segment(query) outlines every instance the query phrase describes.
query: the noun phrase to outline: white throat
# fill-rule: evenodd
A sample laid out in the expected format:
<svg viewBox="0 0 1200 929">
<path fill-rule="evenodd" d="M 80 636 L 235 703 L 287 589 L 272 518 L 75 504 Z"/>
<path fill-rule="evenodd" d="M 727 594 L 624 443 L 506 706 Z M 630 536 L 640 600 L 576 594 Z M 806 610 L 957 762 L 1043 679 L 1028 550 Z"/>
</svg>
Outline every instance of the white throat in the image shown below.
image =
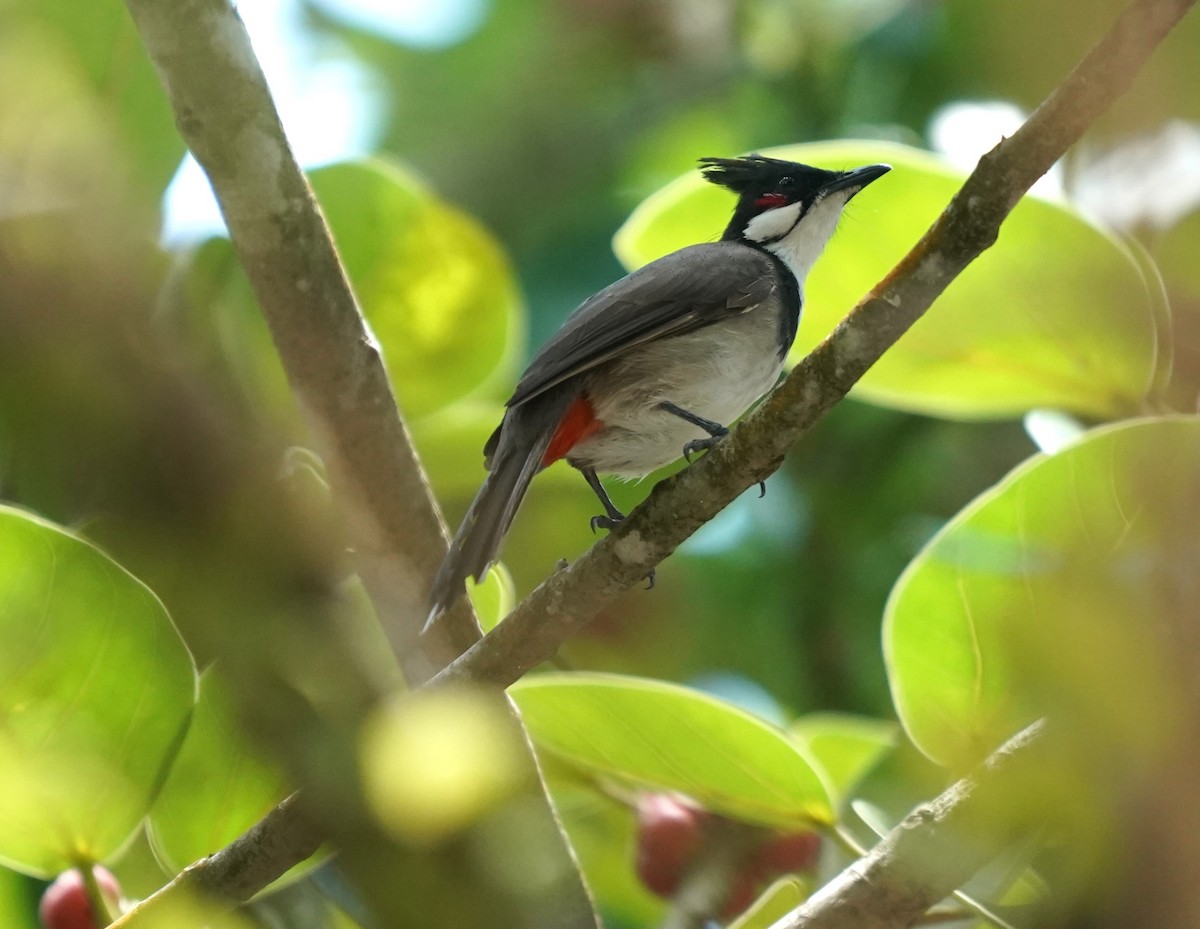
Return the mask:
<svg viewBox="0 0 1200 929">
<path fill-rule="evenodd" d="M 821 254 L 832 235 L 851 191 L 837 191 L 816 202 L 804 215 L 800 216 L 802 204 L 797 203 L 769 210 L 753 218 L 747 226 L 745 233 L 747 239 L 760 243 L 788 266 L 795 276 L 802 288 L 807 275 Z"/>
</svg>

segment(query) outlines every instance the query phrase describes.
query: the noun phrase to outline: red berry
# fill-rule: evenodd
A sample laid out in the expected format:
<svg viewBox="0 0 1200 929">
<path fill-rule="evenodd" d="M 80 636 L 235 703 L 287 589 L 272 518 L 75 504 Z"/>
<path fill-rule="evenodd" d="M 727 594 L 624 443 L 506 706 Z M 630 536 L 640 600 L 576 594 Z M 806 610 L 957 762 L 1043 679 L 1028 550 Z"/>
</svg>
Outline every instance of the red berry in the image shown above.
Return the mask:
<svg viewBox="0 0 1200 929">
<path fill-rule="evenodd" d="M 635 866 L 638 877 L 652 893 L 665 898 L 672 896 L 678 888 L 685 871 L 697 854 L 703 841 L 703 830 L 709 814 L 680 795 L 660 793 L 647 793 L 639 797 L 637 809 L 636 858 Z"/>
<path fill-rule="evenodd" d="M 770 877 L 810 870 L 815 867 L 820 852 L 821 838 L 818 833 L 810 831 L 781 834 L 767 841 L 754 855 L 754 864 L 761 875 Z"/>
<path fill-rule="evenodd" d="M 82 875 L 77 869 L 71 869 L 60 874 L 43 893 L 38 909 L 39 919 L 44 929 L 97 929 L 109 922 L 105 917 L 97 918 L 90 905 Z M 120 887 L 115 877 L 103 867 L 97 866 L 92 869 L 105 901 L 115 910 L 121 894 Z"/>
</svg>

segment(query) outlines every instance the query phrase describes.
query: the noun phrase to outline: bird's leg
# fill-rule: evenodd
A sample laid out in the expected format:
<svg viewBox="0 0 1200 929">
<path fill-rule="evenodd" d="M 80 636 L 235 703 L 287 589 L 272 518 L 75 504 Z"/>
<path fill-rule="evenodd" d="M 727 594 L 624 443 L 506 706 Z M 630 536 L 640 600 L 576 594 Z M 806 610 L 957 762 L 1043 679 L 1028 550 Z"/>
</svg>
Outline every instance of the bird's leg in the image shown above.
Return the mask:
<svg viewBox="0 0 1200 929">
<path fill-rule="evenodd" d="M 663 401 L 658 404 L 659 408 L 676 416 L 704 430 L 709 433 L 708 438 L 692 440 L 684 444 L 683 453 L 686 460 L 691 463 L 693 453 L 710 449 L 721 439 L 728 435 L 729 429 L 718 423 L 699 416 L 668 401 Z M 758 485 L 760 489 L 760 498 L 766 494 L 765 482 L 759 481 Z"/>
<path fill-rule="evenodd" d="M 702 417 L 668 401 L 663 401 L 658 404 L 658 408 L 670 413 L 704 430 L 709 434 L 708 438 L 689 441 L 684 445 L 683 452 L 685 458 L 690 464 L 692 454 L 709 449 L 729 433 L 725 426 Z"/>
<path fill-rule="evenodd" d="M 598 529 L 611 530 L 626 518 L 611 500 L 593 468 L 589 467 L 578 468 L 585 479 L 604 507 L 607 515 L 591 517 L 590 523 L 593 533 Z"/>
<path fill-rule="evenodd" d="M 582 466 L 579 470 L 604 507 L 607 515 L 591 517 L 590 523 L 593 533 L 599 528 L 611 530 L 626 518 L 611 500 L 593 468 Z M 655 571 L 653 567 L 646 576 L 647 584 L 647 589 L 653 589 L 655 582 Z"/>
</svg>

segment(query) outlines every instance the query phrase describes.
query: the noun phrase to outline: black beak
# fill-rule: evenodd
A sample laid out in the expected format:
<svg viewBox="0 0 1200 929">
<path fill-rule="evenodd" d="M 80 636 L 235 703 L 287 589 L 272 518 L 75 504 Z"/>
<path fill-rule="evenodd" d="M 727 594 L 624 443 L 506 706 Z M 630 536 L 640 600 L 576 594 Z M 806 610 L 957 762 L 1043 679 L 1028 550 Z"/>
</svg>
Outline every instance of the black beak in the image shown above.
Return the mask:
<svg viewBox="0 0 1200 929">
<path fill-rule="evenodd" d="M 839 191 L 846 190 L 851 190 L 851 197 L 866 186 L 891 170 L 891 166 L 887 164 L 874 164 L 846 171 L 824 188 L 821 194 L 823 196 Z"/>
</svg>

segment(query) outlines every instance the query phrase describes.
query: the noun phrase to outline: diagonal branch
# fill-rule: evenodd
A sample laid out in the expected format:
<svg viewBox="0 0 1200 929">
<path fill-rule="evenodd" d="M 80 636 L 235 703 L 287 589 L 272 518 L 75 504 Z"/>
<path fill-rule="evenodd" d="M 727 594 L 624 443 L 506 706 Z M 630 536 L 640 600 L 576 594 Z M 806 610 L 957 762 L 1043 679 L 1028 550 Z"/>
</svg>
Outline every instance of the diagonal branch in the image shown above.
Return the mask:
<svg viewBox="0 0 1200 929">
<path fill-rule="evenodd" d="M 932 801 L 917 808 L 870 851 L 811 896 L 805 903 L 772 925 L 771 929 L 901 929 L 916 924 L 929 909 L 952 893 L 1001 852 L 1020 827 L 1023 790 L 1043 770 L 1044 721 L 1036 722 L 1017 734 L 985 760 L 973 773 L 957 782 Z"/>
<path fill-rule="evenodd" d="M 778 470 L 788 449 L 816 424 L 917 320 L 965 267 L 996 241 L 1003 220 L 1032 185 L 1131 84 L 1137 71 L 1196 0 L 1134 0 L 1112 27 L 1016 133 L 985 155 L 940 217 L 896 268 L 868 294 L 839 326 L 729 436 L 701 460 L 656 486 L 647 500 L 620 525 L 573 564 L 559 571 L 535 590 L 507 618 L 444 671 L 435 680 L 473 679 L 507 686 L 537 664 L 552 657 L 566 638 L 579 630 L 618 595 L 639 582 L 654 567 L 737 496 Z"/>
</svg>

